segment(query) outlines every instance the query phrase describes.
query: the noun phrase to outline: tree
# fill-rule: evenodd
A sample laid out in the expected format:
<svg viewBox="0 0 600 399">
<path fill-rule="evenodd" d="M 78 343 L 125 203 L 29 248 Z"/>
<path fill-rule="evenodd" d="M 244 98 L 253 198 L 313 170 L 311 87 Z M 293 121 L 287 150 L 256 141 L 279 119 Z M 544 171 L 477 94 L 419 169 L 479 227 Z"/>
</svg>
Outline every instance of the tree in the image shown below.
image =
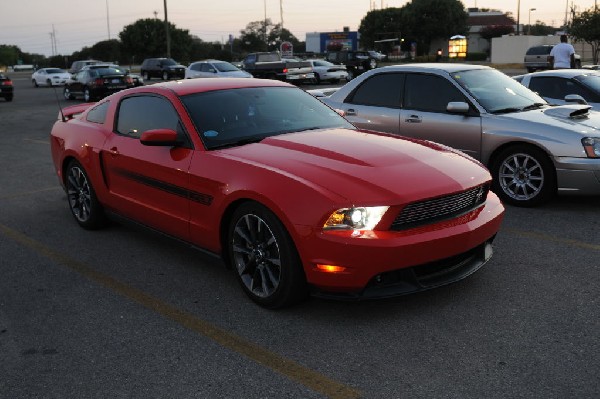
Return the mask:
<svg viewBox="0 0 600 399">
<path fill-rule="evenodd" d="M 128 61 L 121 59 L 121 42 L 116 39 L 107 40 L 98 42 L 91 47 L 91 58 L 105 61 L 116 62 Z"/>
<path fill-rule="evenodd" d="M 543 36 L 554 35 L 557 30 L 558 29 L 547 25 L 541 21 L 537 20 L 534 24 L 530 26 L 528 25 L 524 25 L 524 31 L 534 36 Z"/>
<path fill-rule="evenodd" d="M 590 44 L 592 51 L 593 63 L 598 64 L 600 48 L 600 10 L 596 9 L 591 9 L 573 17 L 571 24 L 569 28 L 569 32 L 576 40 L 580 40 Z"/>
<path fill-rule="evenodd" d="M 122 45 L 122 50 L 124 54 L 129 54 L 131 60 L 125 60 L 131 63 L 140 62 L 145 58 L 166 56 L 167 51 L 165 25 L 163 20 L 148 18 L 137 20 L 135 23 L 125 26 L 119 35 Z M 189 54 L 193 40 L 188 30 L 179 29 L 174 25 L 169 22 L 169 32 L 171 41 L 171 54 L 173 58 L 181 62 L 189 62 L 190 58 Z"/>
<path fill-rule="evenodd" d="M 241 37 L 240 35 L 241 46 L 244 51 L 264 51 L 268 50 L 268 46 L 269 34 L 275 26 L 270 19 L 268 19 L 258 21 L 254 21 L 247 24 L 246 28 L 240 31 Z"/>
<path fill-rule="evenodd" d="M 391 7 L 380 10 L 373 10 L 368 12 L 361 22 L 358 30 L 361 36 L 361 45 L 365 48 L 374 48 L 376 40 L 393 39 L 401 39 L 402 34 L 407 35 L 409 32 L 404 23 L 403 18 L 404 8 L 397 8 Z"/>
<path fill-rule="evenodd" d="M 509 25 L 488 25 L 481 29 L 480 36 L 484 39 L 491 41 L 491 39 L 496 37 L 500 37 L 504 35 L 509 34 L 514 32 L 513 26 Z"/>
<path fill-rule="evenodd" d="M 17 46 L 13 45 L 0 45 L 0 65 L 9 66 L 17 64 L 19 58 L 20 50 Z"/>
<path fill-rule="evenodd" d="M 466 35 L 468 31 L 467 21 L 468 17 L 463 4 L 460 0 L 414 0 L 403 7 L 403 19 L 406 25 L 403 32 L 408 28 L 408 32 L 410 33 L 409 40 L 416 42 L 418 54 L 428 54 L 431 41 L 437 38 L 449 38 L 454 35 Z"/>
</svg>

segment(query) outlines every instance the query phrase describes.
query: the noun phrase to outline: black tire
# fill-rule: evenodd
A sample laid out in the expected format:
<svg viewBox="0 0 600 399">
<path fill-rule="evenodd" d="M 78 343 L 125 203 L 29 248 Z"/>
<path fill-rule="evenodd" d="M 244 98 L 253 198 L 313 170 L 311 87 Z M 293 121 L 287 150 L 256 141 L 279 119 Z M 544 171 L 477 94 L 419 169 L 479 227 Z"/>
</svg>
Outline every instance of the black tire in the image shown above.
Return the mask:
<svg viewBox="0 0 600 399">
<path fill-rule="evenodd" d="M 527 70 L 529 73 L 535 72 L 535 68 L 532 68 L 528 67 Z"/>
<path fill-rule="evenodd" d="M 168 72 L 164 71 L 162 74 L 162 79 L 166 81 L 169 80 L 170 77 L 169 76 Z"/>
<path fill-rule="evenodd" d="M 70 92 L 70 88 L 66 86 L 65 86 L 63 90 L 63 95 L 66 100 L 73 100 L 74 98 L 73 94 Z"/>
<path fill-rule="evenodd" d="M 50 79 L 48 79 L 46 80 L 46 84 L 48 87 L 52 87 L 52 83 Z"/>
<path fill-rule="evenodd" d="M 5 98 L 7 102 L 11 102 L 13 99 L 13 94 L 7 94 Z"/>
<path fill-rule="evenodd" d="M 32 83 L 35 88 L 38 88 L 39 86 L 36 80 L 34 79 L 32 79 Z"/>
<path fill-rule="evenodd" d="M 83 91 L 83 96 L 84 102 L 91 102 L 93 101 L 93 97 L 88 87 L 85 87 Z"/>
<path fill-rule="evenodd" d="M 355 73 L 354 69 L 348 69 L 347 72 L 348 73 L 347 77 L 347 81 L 350 81 L 356 77 L 356 73 Z"/>
<path fill-rule="evenodd" d="M 555 195 L 557 190 L 556 181 L 556 173 L 553 163 L 545 152 L 536 147 L 528 145 L 514 145 L 503 150 L 495 157 L 490 168 L 493 180 L 492 187 L 493 191 L 505 202 L 516 206 L 531 207 L 539 205 L 549 200 Z"/>
<path fill-rule="evenodd" d="M 315 84 L 319 84 L 321 83 L 321 79 L 318 73 L 315 72 L 314 74 L 315 78 Z"/>
<path fill-rule="evenodd" d="M 370 59 L 368 64 L 368 68 L 365 69 L 373 69 L 377 68 L 377 60 L 373 59 Z"/>
<path fill-rule="evenodd" d="M 305 274 L 294 244 L 283 224 L 271 211 L 261 204 L 254 202 L 246 202 L 236 209 L 232 216 L 228 232 L 227 249 L 230 263 L 244 291 L 253 301 L 262 306 L 271 309 L 280 308 L 292 305 L 304 299 L 308 293 Z"/>
<path fill-rule="evenodd" d="M 79 225 L 85 229 L 93 230 L 105 226 L 107 221 L 102 205 L 98 201 L 90 180 L 86 172 L 80 163 L 76 160 L 72 160 L 67 167 L 65 175 L 65 185 L 68 204 L 72 214 Z"/>
<path fill-rule="evenodd" d="M 144 81 L 150 81 L 151 78 L 148 72 L 146 71 L 142 71 L 142 77 Z"/>
</svg>

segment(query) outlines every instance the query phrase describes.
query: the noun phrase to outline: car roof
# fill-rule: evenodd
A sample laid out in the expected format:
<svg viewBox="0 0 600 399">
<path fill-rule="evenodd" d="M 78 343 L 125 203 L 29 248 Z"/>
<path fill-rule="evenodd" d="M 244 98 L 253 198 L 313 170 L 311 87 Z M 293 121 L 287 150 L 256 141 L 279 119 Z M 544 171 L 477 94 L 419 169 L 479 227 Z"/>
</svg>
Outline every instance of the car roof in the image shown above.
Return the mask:
<svg viewBox="0 0 600 399">
<path fill-rule="evenodd" d="M 195 61 L 190 64 L 190 65 L 193 64 L 203 62 L 212 62 L 210 63 L 219 62 L 224 62 L 229 63 L 231 62 L 221 60 L 213 59 L 205 59 L 203 60 Z"/>
<path fill-rule="evenodd" d="M 170 91 L 179 96 L 184 96 L 189 94 L 219 90 L 223 90 L 243 88 L 262 87 L 281 87 L 298 88 L 291 84 L 276 80 L 264 79 L 230 78 L 225 79 L 185 79 L 174 81 L 160 82 L 150 85 L 128 90 L 128 93 L 132 93 L 132 91 L 141 92 L 159 92 Z"/>
<path fill-rule="evenodd" d="M 494 69 L 487 66 L 482 65 L 459 63 L 414 63 L 416 64 L 394 65 L 378 68 L 378 70 L 397 71 L 420 71 L 443 72 L 452 73 L 462 71 L 482 69 Z"/>
</svg>

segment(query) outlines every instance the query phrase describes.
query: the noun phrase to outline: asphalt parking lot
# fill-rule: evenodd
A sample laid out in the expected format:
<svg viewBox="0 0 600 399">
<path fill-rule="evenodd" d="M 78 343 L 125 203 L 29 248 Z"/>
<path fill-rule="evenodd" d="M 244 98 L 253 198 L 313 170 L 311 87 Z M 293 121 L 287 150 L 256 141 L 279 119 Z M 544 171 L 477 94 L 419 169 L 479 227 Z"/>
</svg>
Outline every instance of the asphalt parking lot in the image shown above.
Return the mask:
<svg viewBox="0 0 600 399">
<path fill-rule="evenodd" d="M 218 261 L 158 235 L 115 224 L 102 231 L 82 231 L 71 216 L 52 167 L 48 137 L 59 107 L 77 103 L 63 100 L 60 89 L 33 88 L 27 73 L 11 74 L 16 88 L 13 102 L 0 102 L 0 398 L 553 398 L 600 398 L 600 261 L 600 197 L 560 197 L 543 207 L 531 209 L 507 207 L 505 219 L 495 242 L 495 257 L 481 270 L 461 282 L 424 293 L 387 300 L 351 303 L 311 299 L 293 308 L 270 312 L 251 303 L 237 285 L 233 274 Z"/>
</svg>

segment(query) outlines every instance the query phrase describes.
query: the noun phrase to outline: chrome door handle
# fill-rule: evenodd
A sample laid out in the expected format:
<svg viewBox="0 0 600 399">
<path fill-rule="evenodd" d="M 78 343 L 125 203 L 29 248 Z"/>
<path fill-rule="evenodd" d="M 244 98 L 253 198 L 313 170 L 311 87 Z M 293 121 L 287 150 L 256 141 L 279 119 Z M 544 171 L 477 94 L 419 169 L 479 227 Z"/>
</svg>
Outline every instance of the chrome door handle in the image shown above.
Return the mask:
<svg viewBox="0 0 600 399">
<path fill-rule="evenodd" d="M 346 111 L 346 115 L 349 116 L 356 116 L 357 114 L 357 112 L 353 109 L 349 109 Z"/>
<path fill-rule="evenodd" d="M 405 122 L 412 123 L 421 123 L 422 121 L 422 119 L 417 115 L 410 115 L 406 120 L 405 118 Z"/>
</svg>

